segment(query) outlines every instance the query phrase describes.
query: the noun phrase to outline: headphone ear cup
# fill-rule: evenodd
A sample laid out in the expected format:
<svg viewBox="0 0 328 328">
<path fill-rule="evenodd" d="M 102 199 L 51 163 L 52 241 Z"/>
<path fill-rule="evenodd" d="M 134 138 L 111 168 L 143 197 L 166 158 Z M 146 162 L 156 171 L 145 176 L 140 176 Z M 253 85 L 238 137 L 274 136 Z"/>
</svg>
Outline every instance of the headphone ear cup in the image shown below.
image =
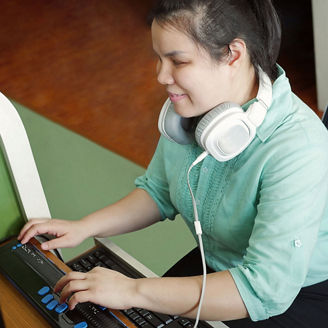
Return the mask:
<svg viewBox="0 0 328 328">
<path fill-rule="evenodd" d="M 214 119 L 220 115 L 224 113 L 231 108 L 235 106 L 239 106 L 233 103 L 227 102 L 225 102 L 215 107 L 203 116 L 203 117 L 199 122 L 195 131 L 195 138 L 198 144 L 202 147 L 201 136 L 203 132 L 206 128 L 212 121 Z"/>
<path fill-rule="evenodd" d="M 172 102 L 168 98 L 162 108 L 160 114 L 158 122 L 158 128 L 161 134 L 169 140 L 176 143 L 184 145 L 192 143 L 194 140 L 194 131 L 189 131 L 188 129 L 192 123 L 191 119 L 184 118 L 177 114 L 174 109 Z"/>
<path fill-rule="evenodd" d="M 196 140 L 199 145 L 216 159 L 219 161 L 226 161 L 236 156 L 244 150 L 251 141 L 255 135 L 256 127 L 248 121 L 247 116 L 243 110 L 238 104 L 228 102 L 222 104 L 208 112 L 198 124 L 195 133 Z"/>
<path fill-rule="evenodd" d="M 228 114 L 228 110 L 232 109 L 233 108 L 237 108 L 238 112 L 242 112 L 242 110 L 239 105 L 229 102 L 225 102 L 216 107 L 211 110 L 206 114 L 203 117 L 199 122 L 195 131 L 195 138 L 197 142 L 200 147 L 204 148 L 202 138 L 204 130 L 215 120 L 220 120 L 226 115 L 224 114 Z"/>
</svg>

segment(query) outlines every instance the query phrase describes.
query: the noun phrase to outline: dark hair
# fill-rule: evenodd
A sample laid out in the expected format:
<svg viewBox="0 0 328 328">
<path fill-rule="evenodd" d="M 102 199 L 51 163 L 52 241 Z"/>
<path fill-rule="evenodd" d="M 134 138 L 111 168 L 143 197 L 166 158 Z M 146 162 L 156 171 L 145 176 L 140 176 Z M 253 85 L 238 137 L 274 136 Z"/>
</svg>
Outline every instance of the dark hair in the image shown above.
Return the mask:
<svg viewBox="0 0 328 328">
<path fill-rule="evenodd" d="M 251 62 L 257 71 L 259 65 L 269 76 L 273 81 L 277 76 L 277 70 L 276 61 L 279 53 L 281 38 L 281 27 L 279 18 L 272 4 L 272 0 L 159 0 L 155 5 L 150 15 L 151 21 L 155 19 L 158 24 L 163 25 L 169 24 L 185 32 L 197 43 L 207 50 L 214 59 L 221 60 L 230 53 L 229 45 L 234 39 L 238 38 L 243 39 L 247 47 Z"/>
</svg>

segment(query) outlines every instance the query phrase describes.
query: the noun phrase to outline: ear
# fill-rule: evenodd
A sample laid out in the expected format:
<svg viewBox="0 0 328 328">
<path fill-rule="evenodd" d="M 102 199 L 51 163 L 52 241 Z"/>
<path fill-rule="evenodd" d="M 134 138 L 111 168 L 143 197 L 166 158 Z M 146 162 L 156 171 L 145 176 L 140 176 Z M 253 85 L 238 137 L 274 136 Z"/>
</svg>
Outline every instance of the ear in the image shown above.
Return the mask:
<svg viewBox="0 0 328 328">
<path fill-rule="evenodd" d="M 247 48 L 245 43 L 244 40 L 237 38 L 236 38 L 229 44 L 229 48 L 230 52 L 229 54 L 228 61 L 229 65 L 235 66 L 239 66 L 241 62 L 245 59 L 247 52 Z"/>
</svg>

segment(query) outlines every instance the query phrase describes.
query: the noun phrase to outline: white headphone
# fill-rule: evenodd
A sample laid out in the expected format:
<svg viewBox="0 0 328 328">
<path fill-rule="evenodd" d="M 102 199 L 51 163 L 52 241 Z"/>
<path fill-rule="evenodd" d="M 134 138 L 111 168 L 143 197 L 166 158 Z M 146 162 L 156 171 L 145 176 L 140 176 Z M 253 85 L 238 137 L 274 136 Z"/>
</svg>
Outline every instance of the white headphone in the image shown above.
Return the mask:
<svg viewBox="0 0 328 328">
<path fill-rule="evenodd" d="M 261 125 L 266 115 L 267 109 L 271 106 L 272 100 L 272 86 L 271 81 L 267 74 L 259 67 L 259 88 L 257 96 L 257 101 L 250 105 L 246 112 L 237 104 L 230 102 L 223 103 L 217 106 L 204 115 L 199 121 L 195 127 L 195 119 L 191 118 L 183 118 L 174 111 L 174 106 L 168 97 L 161 110 L 158 123 L 158 127 L 161 134 L 171 141 L 181 144 L 189 144 L 196 140 L 200 147 L 217 160 L 223 162 L 231 159 L 240 154 L 252 141 L 256 134 L 256 128 Z"/>
</svg>

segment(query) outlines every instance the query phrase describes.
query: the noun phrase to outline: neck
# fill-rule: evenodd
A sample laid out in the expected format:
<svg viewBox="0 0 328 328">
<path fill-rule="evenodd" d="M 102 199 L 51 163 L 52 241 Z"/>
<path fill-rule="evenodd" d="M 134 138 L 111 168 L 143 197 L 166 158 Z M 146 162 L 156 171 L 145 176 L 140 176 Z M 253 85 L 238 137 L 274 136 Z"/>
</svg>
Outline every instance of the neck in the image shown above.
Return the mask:
<svg viewBox="0 0 328 328">
<path fill-rule="evenodd" d="M 236 80 L 234 84 L 235 90 L 235 99 L 236 103 L 242 105 L 246 103 L 257 96 L 259 86 L 259 82 L 254 69 L 253 65 L 250 64 L 246 67 L 241 67 L 239 74 L 236 75 Z"/>
</svg>

